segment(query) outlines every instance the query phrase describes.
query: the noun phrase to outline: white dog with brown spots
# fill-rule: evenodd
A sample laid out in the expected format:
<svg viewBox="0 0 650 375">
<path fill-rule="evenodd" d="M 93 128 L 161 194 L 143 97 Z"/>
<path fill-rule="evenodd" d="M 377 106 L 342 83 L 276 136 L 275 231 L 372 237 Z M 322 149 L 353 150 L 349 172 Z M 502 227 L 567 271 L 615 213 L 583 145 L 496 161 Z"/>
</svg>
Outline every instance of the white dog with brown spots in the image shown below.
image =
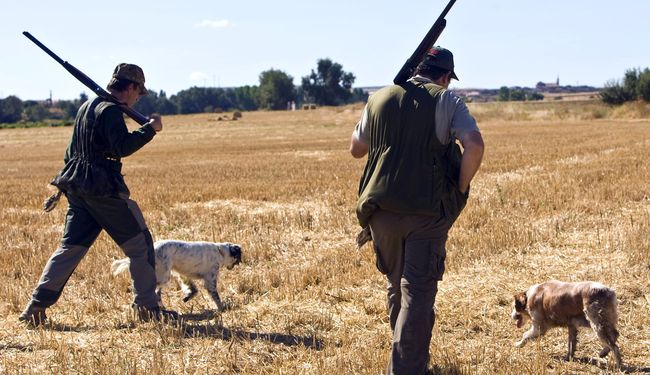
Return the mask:
<svg viewBox="0 0 650 375">
<path fill-rule="evenodd" d="M 513 310 L 511 316 L 519 329 L 527 319 L 531 320 L 532 326 L 515 345 L 520 348 L 525 345 L 527 341 L 544 335 L 548 329 L 555 327 L 568 327 L 568 351 L 566 359 L 573 359 L 577 343 L 577 327 L 590 327 L 596 334 L 604 347 L 598 355 L 603 358 L 611 351 L 617 366 L 621 367 L 621 357 L 619 348 L 616 343 L 619 336 L 616 326 L 618 317 L 616 294 L 613 290 L 597 282 L 570 282 L 551 281 L 531 286 L 526 292 L 517 293 L 514 297 Z"/>
<path fill-rule="evenodd" d="M 205 287 L 209 292 L 219 311 L 223 310 L 223 305 L 217 289 L 217 284 L 221 267 L 231 269 L 241 262 L 241 249 L 240 245 L 226 242 L 222 243 L 208 242 L 193 242 L 173 240 L 156 241 L 154 245 L 155 257 L 155 269 L 157 281 L 156 293 L 161 297 L 162 288 L 174 277 L 180 285 L 184 295 L 183 301 L 186 302 L 195 296 L 198 291 L 192 279 L 202 279 Z M 111 267 L 113 275 L 117 275 L 127 270 L 130 263 L 129 258 L 113 261 Z"/>
</svg>

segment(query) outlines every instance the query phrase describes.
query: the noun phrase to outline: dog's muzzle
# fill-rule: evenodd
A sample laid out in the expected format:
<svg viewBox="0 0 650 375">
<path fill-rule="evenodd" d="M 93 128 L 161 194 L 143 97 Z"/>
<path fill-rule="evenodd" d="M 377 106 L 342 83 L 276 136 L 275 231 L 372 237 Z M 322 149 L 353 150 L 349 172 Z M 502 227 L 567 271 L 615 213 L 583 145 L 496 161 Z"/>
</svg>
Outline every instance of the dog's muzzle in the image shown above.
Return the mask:
<svg viewBox="0 0 650 375">
<path fill-rule="evenodd" d="M 231 269 L 235 266 L 241 262 L 241 258 L 242 256 L 241 251 L 241 247 L 237 246 L 238 245 L 234 245 L 229 248 L 230 255 L 236 260 L 232 263 L 232 264 L 226 267 L 226 268 L 230 270 Z"/>
</svg>

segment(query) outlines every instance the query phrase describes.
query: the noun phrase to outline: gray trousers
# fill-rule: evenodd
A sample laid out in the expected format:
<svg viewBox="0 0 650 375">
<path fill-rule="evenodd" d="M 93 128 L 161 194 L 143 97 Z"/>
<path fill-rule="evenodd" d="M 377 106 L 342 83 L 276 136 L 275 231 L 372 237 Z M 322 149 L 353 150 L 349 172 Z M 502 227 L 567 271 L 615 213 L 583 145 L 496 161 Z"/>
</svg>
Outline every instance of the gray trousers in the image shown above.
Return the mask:
<svg viewBox="0 0 650 375">
<path fill-rule="evenodd" d="M 69 278 L 102 230 L 106 231 L 130 259 L 130 271 L 133 282 L 135 296 L 134 301 L 137 305 L 145 307 L 154 307 L 158 305 L 158 299 L 156 293 L 155 258 L 152 237 L 145 223 L 144 218 L 137 204 L 126 195 L 119 197 L 84 197 L 67 194 L 69 206 L 66 218 L 65 227 L 60 246 L 52 255 L 45 266 L 37 286 L 32 294 L 32 303 L 37 306 L 48 307 L 54 304 L 59 298 Z"/>
<path fill-rule="evenodd" d="M 446 253 L 445 246 L 448 232 L 453 222 L 443 216 L 405 215 L 379 210 L 370 218 L 370 227 L 377 258 L 377 267 L 388 279 L 387 298 L 390 323 L 393 334 L 391 354 L 386 374 L 425 374 L 429 359 L 429 348 L 435 317 L 433 308 L 437 291 L 437 284 L 442 278 Z"/>
</svg>

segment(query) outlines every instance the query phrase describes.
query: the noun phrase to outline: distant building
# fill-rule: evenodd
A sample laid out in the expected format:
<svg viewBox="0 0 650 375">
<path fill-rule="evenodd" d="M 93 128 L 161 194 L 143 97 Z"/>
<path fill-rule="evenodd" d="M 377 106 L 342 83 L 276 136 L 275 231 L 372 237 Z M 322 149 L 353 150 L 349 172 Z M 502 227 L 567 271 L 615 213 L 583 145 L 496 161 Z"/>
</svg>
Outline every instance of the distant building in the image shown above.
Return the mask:
<svg viewBox="0 0 650 375">
<path fill-rule="evenodd" d="M 541 92 L 547 92 L 556 91 L 560 88 L 561 88 L 560 84 L 559 75 L 556 80 L 556 82 L 545 83 L 540 81 L 536 85 L 536 90 L 540 91 Z"/>
</svg>

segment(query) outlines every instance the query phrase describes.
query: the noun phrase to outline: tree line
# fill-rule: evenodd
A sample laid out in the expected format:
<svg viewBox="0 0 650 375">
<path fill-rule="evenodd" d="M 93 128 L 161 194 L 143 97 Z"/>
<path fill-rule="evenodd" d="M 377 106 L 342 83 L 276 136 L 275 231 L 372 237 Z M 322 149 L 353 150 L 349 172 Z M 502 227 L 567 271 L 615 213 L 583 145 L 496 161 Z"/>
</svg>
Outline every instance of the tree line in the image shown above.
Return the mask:
<svg viewBox="0 0 650 375">
<path fill-rule="evenodd" d="M 544 99 L 544 95 L 530 88 L 515 87 L 509 88 L 511 87 L 501 86 L 498 92 L 498 101 L 535 101 Z"/>
<path fill-rule="evenodd" d="M 296 87 L 293 83 L 293 77 L 280 70 L 270 69 L 259 74 L 259 85 L 230 88 L 202 87 L 192 87 L 169 96 L 163 91 L 149 90 L 148 95 L 144 96 L 135 104 L 134 109 L 144 114 L 158 113 L 162 115 L 199 113 L 238 110 L 250 111 L 257 110 L 280 110 L 287 109 L 289 103 L 299 106 L 305 103 L 330 106 L 365 101 L 368 97 L 360 88 L 351 89 L 356 77 L 352 73 L 344 71 L 342 65 L 326 58 L 317 60 L 316 70 L 312 69 L 309 75 L 302 77 L 301 85 Z M 80 105 L 89 98 L 83 92 L 78 99 L 40 102 L 32 100 L 23 101 L 14 95 L 0 100 L 0 123 L 10 124 L 20 122 L 38 123 L 47 120 L 58 120 L 62 123 L 70 124 Z"/>
<path fill-rule="evenodd" d="M 618 80 L 611 80 L 606 83 L 601 93 L 601 98 L 606 104 L 619 105 L 629 101 L 640 100 L 646 102 L 650 102 L 650 69 L 646 68 L 642 70 L 640 68 L 626 69 L 622 82 Z"/>
</svg>

